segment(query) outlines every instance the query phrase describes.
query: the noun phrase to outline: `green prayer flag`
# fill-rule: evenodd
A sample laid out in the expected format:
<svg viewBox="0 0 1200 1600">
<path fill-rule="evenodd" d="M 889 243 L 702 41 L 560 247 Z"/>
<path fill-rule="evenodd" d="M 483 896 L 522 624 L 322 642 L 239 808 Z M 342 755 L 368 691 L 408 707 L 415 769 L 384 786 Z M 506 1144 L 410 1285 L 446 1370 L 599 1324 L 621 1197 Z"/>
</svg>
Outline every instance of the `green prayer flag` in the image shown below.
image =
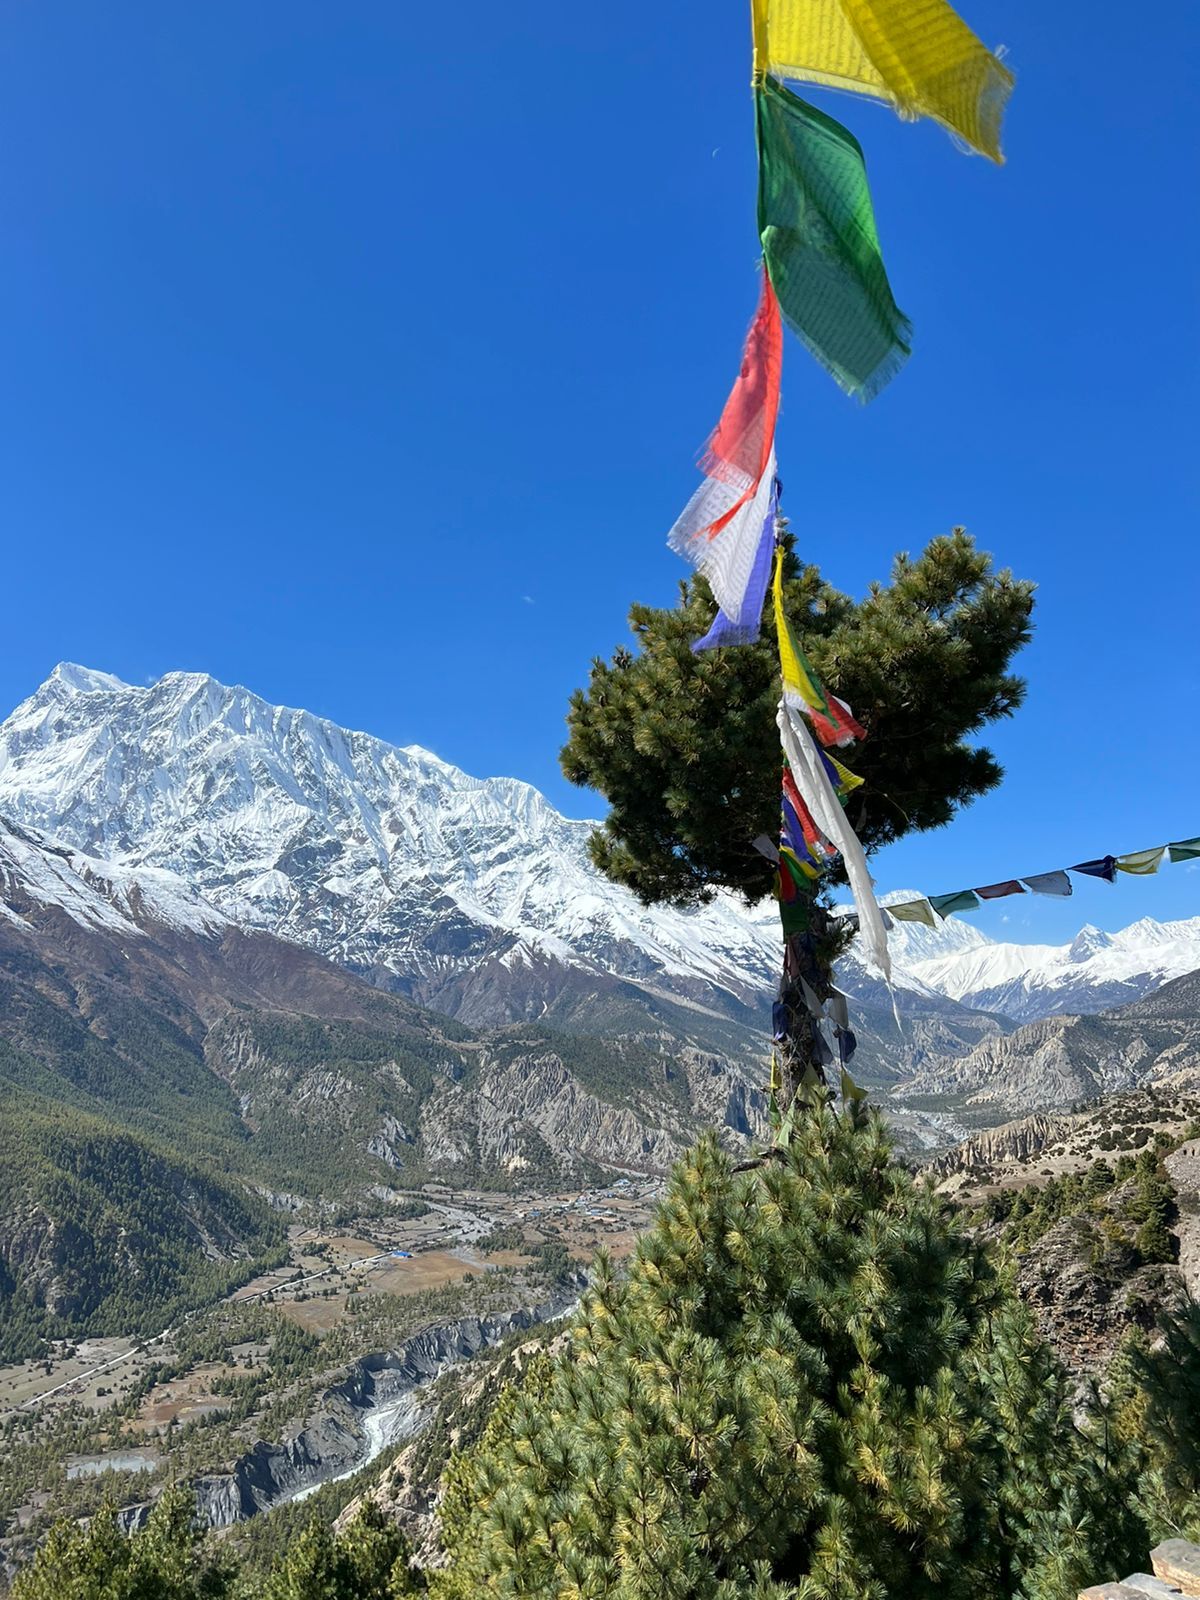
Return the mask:
<svg viewBox="0 0 1200 1600">
<path fill-rule="evenodd" d="M 943 895 L 932 895 L 927 898 L 936 912 L 944 918 L 955 912 L 972 910 L 978 908 L 980 901 L 972 889 Z"/>
<path fill-rule="evenodd" d="M 789 903 L 782 900 L 779 904 L 780 916 L 784 936 L 807 931 L 811 925 L 813 901 L 810 897 L 800 897 Z"/>
<path fill-rule="evenodd" d="M 1172 864 L 1200 858 L 1200 837 L 1168 844 L 1169 859 Z"/>
<path fill-rule="evenodd" d="M 769 276 L 787 324 L 848 393 L 869 401 L 892 377 L 910 354 L 911 326 L 894 301 L 882 259 L 861 146 L 845 128 L 767 76 L 755 91 L 759 166 L 758 222 Z"/>
</svg>

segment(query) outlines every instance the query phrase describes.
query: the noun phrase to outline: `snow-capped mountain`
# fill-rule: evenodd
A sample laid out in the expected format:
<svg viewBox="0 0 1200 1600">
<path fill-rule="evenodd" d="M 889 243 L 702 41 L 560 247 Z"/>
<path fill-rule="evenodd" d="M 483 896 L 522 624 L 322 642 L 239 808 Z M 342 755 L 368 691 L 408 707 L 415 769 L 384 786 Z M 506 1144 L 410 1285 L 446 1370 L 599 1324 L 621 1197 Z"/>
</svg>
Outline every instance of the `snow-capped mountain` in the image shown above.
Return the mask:
<svg viewBox="0 0 1200 1600">
<path fill-rule="evenodd" d="M 1145 918 L 1112 935 L 1087 925 L 1069 944 L 1058 946 L 993 942 L 972 927 L 973 940 L 952 951 L 909 958 L 907 972 L 939 993 L 973 1007 L 1023 1022 L 1061 1014 L 1091 1015 L 1141 998 L 1168 982 L 1200 968 L 1200 917 L 1166 924 Z M 940 939 L 955 923 L 931 937 Z"/>
<path fill-rule="evenodd" d="M 735 1016 L 758 1004 L 775 976 L 778 928 L 769 906 L 756 915 L 727 896 L 691 913 L 645 907 L 594 870 L 585 847 L 592 824 L 563 818 L 531 786 L 510 778 L 476 780 L 417 746 L 398 748 L 301 711 L 274 707 L 243 688 L 228 688 L 201 674 L 170 673 L 151 687 L 133 687 L 107 674 L 64 664 L 0 726 L 0 812 L 120 868 L 173 873 L 226 918 L 308 945 L 361 972 L 472 1018 L 472 995 L 521 992 L 515 1015 L 538 1016 L 569 970 L 575 983 L 613 977 L 673 1000 Z"/>
<path fill-rule="evenodd" d="M 780 933 L 771 900 L 751 911 L 730 896 L 691 912 L 645 907 L 594 869 L 585 846 L 593 824 L 564 818 L 531 786 L 510 778 L 476 779 L 417 746 L 398 747 L 197 674 L 170 673 L 150 687 L 131 686 L 106 673 L 64 664 L 0 726 L 0 814 L 39 830 L 76 855 L 71 876 L 104 883 L 109 915 L 124 893 L 168 906 L 159 919 L 209 917 L 284 937 L 474 1025 L 519 1020 L 629 1024 L 630 1006 L 670 1007 L 723 1026 L 751 1024 L 757 1050 L 766 999 L 776 980 Z M 1092 1012 L 1127 1002 L 1200 965 L 1200 921 L 1162 925 L 1145 920 L 1114 936 L 1087 928 L 1066 948 L 996 943 L 964 918 L 933 928 L 896 922 L 890 936 L 902 1013 L 921 1014 L 951 1055 L 979 1036 L 980 1010 L 1020 1022 L 1064 1011 Z M 841 979 L 861 1005 L 891 1015 L 884 987 L 850 955 Z"/>
</svg>

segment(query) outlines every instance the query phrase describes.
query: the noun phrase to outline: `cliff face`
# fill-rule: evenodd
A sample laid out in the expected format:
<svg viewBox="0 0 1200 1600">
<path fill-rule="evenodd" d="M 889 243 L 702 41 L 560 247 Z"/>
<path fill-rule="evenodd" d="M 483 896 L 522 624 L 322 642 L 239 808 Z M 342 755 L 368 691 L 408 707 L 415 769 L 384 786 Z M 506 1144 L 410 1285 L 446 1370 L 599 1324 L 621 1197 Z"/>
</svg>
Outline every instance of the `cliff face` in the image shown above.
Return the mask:
<svg viewBox="0 0 1200 1600">
<path fill-rule="evenodd" d="M 471 1358 L 515 1332 L 560 1314 L 569 1303 L 565 1300 L 496 1316 L 468 1318 L 423 1330 L 392 1350 L 375 1354 L 355 1363 L 337 1382 L 324 1391 L 308 1417 L 296 1423 L 280 1441 L 259 1440 L 224 1473 L 195 1480 L 199 1515 L 213 1527 L 225 1527 L 256 1515 L 325 1482 L 364 1465 L 387 1440 L 386 1430 L 372 1430 L 371 1420 L 402 1402 L 446 1369 Z M 149 1507 L 132 1507 L 125 1518 L 135 1526 Z"/>
</svg>

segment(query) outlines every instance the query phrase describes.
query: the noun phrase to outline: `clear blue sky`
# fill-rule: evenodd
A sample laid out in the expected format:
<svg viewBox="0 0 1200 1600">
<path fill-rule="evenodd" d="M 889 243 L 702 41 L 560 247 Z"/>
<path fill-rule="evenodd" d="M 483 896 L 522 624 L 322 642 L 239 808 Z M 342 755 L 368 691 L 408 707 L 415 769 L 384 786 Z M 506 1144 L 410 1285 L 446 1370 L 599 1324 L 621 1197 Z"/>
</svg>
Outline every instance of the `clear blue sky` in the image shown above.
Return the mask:
<svg viewBox="0 0 1200 1600">
<path fill-rule="evenodd" d="M 682 569 L 663 536 L 694 483 L 693 459 L 727 392 L 756 293 L 746 0 L 423 6 L 377 1 L 8 6 L 0 33 L 0 709 L 12 707 L 63 657 L 146 682 L 170 668 L 201 670 L 402 743 L 420 742 L 471 771 L 526 777 L 574 815 L 596 806 L 561 780 L 556 761 L 567 693 L 624 634 L 630 599 L 670 603 Z M 855 593 L 906 549 L 960 522 L 1040 591 L 1027 709 L 994 735 L 1009 781 L 943 833 L 909 841 L 876 860 L 880 886 L 942 890 L 1200 832 L 1195 723 L 1199 670 L 1196 543 L 1198 94 L 1194 73 L 1161 69 L 1194 58 L 1200 26 L 1185 6 L 1142 47 L 1117 0 L 969 0 L 966 17 L 1017 69 L 1004 170 L 959 154 L 941 132 L 850 96 L 821 98 L 864 142 L 889 272 L 917 336 L 910 365 L 869 409 L 857 407 L 789 340 L 779 458 L 801 550 Z M 1082 886 L 1069 906 L 1006 902 L 978 918 L 990 932 L 1067 938 L 1086 917 L 1103 925 L 1200 912 L 1200 873 L 1174 867 L 1150 882 Z"/>
</svg>

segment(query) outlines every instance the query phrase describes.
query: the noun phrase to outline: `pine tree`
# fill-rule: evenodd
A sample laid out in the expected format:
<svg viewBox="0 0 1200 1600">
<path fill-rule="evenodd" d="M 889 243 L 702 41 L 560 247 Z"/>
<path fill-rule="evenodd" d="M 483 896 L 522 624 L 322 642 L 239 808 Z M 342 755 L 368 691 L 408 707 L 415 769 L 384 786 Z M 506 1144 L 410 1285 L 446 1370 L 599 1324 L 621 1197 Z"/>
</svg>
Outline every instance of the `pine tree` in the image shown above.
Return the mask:
<svg viewBox="0 0 1200 1600">
<path fill-rule="evenodd" d="M 669 611 L 635 604 L 629 615 L 637 652 L 621 646 L 610 662 L 594 661 L 588 688 L 572 695 L 562 766 L 569 779 L 603 793 L 611 809 L 590 844 L 596 865 L 647 903 L 695 904 L 724 887 L 758 902 L 771 890 L 771 871 L 752 841 L 778 834 L 781 760 L 775 713 L 780 691 L 776 635 L 769 606 L 758 644 L 694 653 L 690 644 L 707 630 L 715 610 L 707 582 L 701 576 L 681 585 L 681 605 Z M 1033 586 L 992 570 L 991 560 L 961 529 L 932 541 L 920 557 L 897 556 L 889 585 L 874 585 L 858 603 L 825 584 L 816 568 L 787 555 L 785 596 L 789 616 L 825 686 L 848 703 L 869 734 L 847 762 L 866 782 L 850 798 L 847 815 L 868 852 L 914 831 L 941 827 L 962 807 L 1000 782 L 1001 769 L 990 751 L 967 742 L 988 723 L 1011 714 L 1024 698 L 1024 683 L 1008 672 L 1013 655 L 1029 639 Z M 812 908 L 805 955 L 822 998 L 840 946 L 819 903 Z"/>
<path fill-rule="evenodd" d="M 264 1588 L 255 1587 L 253 1600 L 402 1600 L 422 1592 L 424 1584 L 420 1573 L 410 1565 L 409 1545 L 402 1531 L 368 1500 L 345 1532 L 337 1535 L 315 1515 L 282 1558 L 276 1561 Z"/>
<path fill-rule="evenodd" d="M 54 1527 L 29 1568 L 17 1576 L 11 1589 L 12 1600 L 223 1600 L 230 1590 L 227 1571 L 208 1557 L 196 1519 L 194 1496 L 183 1488 L 171 1487 L 158 1499 L 145 1529 L 128 1537 L 120 1531 L 112 1506 L 103 1508 L 86 1525 L 62 1519 Z"/>
<path fill-rule="evenodd" d="M 932 1191 L 895 1162 L 881 1119 L 856 1107 L 841 1116 L 820 1103 L 800 1117 L 785 1150 L 756 1170 L 738 1172 L 710 1137 L 676 1168 L 655 1228 L 641 1240 L 625 1278 L 604 1264 L 571 1329 L 571 1348 L 498 1408 L 479 1444 L 447 1472 L 443 1527 L 451 1565 L 431 1580 L 436 1600 L 515 1594 L 542 1600 L 884 1600 L 1068 1600 L 1084 1582 L 1141 1558 L 1145 1530 L 1122 1509 L 1132 1484 L 1098 1467 L 1097 1442 L 1075 1426 L 1067 1380 L 998 1268 Z"/>
</svg>

